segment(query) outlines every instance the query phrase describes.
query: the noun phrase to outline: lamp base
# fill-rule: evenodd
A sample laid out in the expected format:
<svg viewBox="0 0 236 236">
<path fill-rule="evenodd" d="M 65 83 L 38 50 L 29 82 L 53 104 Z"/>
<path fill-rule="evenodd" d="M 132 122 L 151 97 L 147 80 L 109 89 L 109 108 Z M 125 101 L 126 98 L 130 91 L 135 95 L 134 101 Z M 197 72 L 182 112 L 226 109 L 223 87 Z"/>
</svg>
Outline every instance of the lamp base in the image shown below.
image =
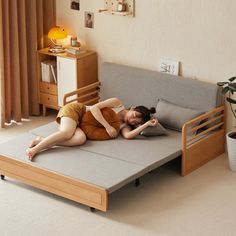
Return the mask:
<svg viewBox="0 0 236 236">
<path fill-rule="evenodd" d="M 55 44 L 53 46 L 52 44 L 49 50 L 49 52 L 56 53 L 61 53 L 65 52 L 65 48 L 63 47 L 61 46 L 63 45 Z"/>
<path fill-rule="evenodd" d="M 58 47 L 52 47 L 54 48 L 50 48 L 49 51 L 49 52 L 56 53 L 64 53 L 65 51 L 65 49 L 61 47 L 60 48 Z"/>
</svg>

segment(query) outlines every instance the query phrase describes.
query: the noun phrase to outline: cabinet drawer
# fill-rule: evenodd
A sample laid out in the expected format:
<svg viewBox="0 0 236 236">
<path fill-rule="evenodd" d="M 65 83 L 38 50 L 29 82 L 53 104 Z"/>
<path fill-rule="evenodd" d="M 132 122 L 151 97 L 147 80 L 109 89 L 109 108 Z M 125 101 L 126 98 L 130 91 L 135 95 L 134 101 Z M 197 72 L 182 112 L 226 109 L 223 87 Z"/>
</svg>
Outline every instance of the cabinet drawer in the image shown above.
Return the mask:
<svg viewBox="0 0 236 236">
<path fill-rule="evenodd" d="M 40 92 L 54 95 L 57 95 L 57 85 L 55 84 L 44 82 L 40 82 Z"/>
<path fill-rule="evenodd" d="M 43 93 L 40 93 L 40 104 L 41 104 L 52 107 L 52 108 L 56 108 L 56 109 L 58 108 L 58 104 L 57 100 L 58 100 L 57 96 Z"/>
</svg>

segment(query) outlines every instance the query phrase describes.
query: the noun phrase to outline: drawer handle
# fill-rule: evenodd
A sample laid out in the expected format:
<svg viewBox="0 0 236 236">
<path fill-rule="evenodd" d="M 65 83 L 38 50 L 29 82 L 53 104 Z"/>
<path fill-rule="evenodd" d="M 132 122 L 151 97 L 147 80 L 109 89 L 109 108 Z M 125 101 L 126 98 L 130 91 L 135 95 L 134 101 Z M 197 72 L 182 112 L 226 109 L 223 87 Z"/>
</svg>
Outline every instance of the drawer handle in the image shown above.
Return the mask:
<svg viewBox="0 0 236 236">
<path fill-rule="evenodd" d="M 48 98 L 48 101 L 50 101 L 50 98 Z"/>
</svg>

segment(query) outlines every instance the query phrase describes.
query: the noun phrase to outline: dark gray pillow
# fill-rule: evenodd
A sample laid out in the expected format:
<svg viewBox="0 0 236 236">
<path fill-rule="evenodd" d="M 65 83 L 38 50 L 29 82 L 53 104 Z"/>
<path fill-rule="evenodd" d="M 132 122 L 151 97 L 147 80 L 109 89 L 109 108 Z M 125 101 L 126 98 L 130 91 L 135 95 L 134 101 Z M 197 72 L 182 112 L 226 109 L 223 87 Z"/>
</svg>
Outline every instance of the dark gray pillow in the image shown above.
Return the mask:
<svg viewBox="0 0 236 236">
<path fill-rule="evenodd" d="M 156 111 L 155 116 L 161 124 L 162 124 L 166 127 L 179 131 L 181 131 L 184 123 L 204 113 L 203 111 L 193 109 L 180 106 L 176 104 L 171 103 L 162 99 L 160 99 L 156 107 Z"/>
<path fill-rule="evenodd" d="M 151 127 L 150 126 L 144 129 L 140 134 L 144 136 L 154 136 L 167 135 L 167 132 L 165 128 L 159 123 L 158 122 L 157 126 Z"/>
</svg>

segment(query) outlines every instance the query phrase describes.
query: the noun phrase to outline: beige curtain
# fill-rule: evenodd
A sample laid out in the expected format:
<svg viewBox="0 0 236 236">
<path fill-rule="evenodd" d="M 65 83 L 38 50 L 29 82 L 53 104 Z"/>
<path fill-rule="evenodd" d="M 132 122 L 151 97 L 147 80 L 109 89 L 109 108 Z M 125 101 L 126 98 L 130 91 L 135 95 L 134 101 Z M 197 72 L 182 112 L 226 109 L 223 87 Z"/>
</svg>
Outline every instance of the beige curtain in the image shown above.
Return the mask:
<svg viewBox="0 0 236 236">
<path fill-rule="evenodd" d="M 37 72 L 36 64 L 37 56 L 37 49 L 38 49 L 48 46 L 47 34 L 50 28 L 55 25 L 55 0 L 0 0 L 0 77 L 1 95 L 1 127 L 4 127 L 5 122 L 9 123 L 12 119 L 18 122 L 23 118 L 29 118 L 29 115 L 38 115 L 40 111 L 39 110 L 38 97 L 37 80 L 36 76 Z"/>
</svg>

